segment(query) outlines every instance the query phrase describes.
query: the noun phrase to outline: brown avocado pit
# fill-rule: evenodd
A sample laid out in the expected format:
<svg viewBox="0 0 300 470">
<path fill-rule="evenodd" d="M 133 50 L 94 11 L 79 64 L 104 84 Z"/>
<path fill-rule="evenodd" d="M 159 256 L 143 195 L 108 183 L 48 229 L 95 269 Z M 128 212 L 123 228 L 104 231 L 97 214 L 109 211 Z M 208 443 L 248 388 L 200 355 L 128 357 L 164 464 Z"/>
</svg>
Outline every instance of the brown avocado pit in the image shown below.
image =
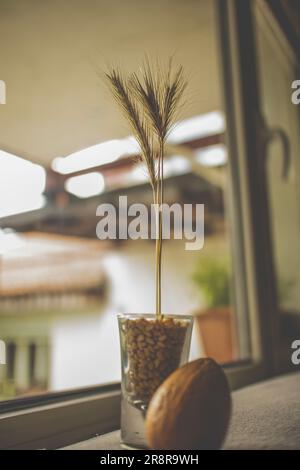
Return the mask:
<svg viewBox="0 0 300 470">
<path fill-rule="evenodd" d="M 184 450 L 219 449 L 223 443 L 229 423 L 231 408 L 231 399 L 229 386 L 224 371 L 212 358 L 202 358 L 186 364 L 175 371 L 160 385 L 150 401 L 146 416 L 145 428 L 147 441 L 150 448 L 155 449 Z"/>
</svg>

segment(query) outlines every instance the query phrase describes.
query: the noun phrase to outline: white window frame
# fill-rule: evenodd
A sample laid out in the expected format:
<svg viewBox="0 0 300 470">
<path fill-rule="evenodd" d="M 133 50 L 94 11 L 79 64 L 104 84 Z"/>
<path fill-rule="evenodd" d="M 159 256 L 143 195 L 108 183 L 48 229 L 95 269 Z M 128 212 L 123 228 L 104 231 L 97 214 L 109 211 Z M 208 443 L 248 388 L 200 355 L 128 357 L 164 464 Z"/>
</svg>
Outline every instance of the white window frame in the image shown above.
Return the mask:
<svg viewBox="0 0 300 470">
<path fill-rule="evenodd" d="M 15 399 L 0 403 L 0 449 L 55 449 L 99 434 L 103 434 L 119 428 L 120 418 L 120 400 L 121 394 L 119 382 L 107 385 L 61 392 L 54 392 L 44 395 Z"/>
</svg>

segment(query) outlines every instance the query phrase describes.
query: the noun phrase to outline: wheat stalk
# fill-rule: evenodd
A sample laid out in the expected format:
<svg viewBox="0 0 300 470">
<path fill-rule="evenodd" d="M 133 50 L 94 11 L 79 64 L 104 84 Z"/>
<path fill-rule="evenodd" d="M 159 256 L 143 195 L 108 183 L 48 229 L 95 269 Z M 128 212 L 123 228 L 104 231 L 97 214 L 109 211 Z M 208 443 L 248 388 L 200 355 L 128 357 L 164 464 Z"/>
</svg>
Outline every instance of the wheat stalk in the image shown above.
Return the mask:
<svg viewBox="0 0 300 470">
<path fill-rule="evenodd" d="M 184 78 L 183 70 L 181 66 L 174 69 L 172 59 L 169 60 L 168 64 L 165 68 L 157 61 L 154 67 L 147 57 L 138 73 L 133 73 L 126 76 L 117 68 L 112 68 L 105 74 L 115 100 L 121 108 L 141 149 L 141 156 L 147 168 L 157 210 L 157 218 L 158 236 L 156 236 L 156 316 L 161 318 L 161 277 L 162 255 L 162 215 L 163 193 L 163 163 L 165 152 L 165 145 L 168 134 L 176 118 L 182 96 L 187 84 Z"/>
</svg>

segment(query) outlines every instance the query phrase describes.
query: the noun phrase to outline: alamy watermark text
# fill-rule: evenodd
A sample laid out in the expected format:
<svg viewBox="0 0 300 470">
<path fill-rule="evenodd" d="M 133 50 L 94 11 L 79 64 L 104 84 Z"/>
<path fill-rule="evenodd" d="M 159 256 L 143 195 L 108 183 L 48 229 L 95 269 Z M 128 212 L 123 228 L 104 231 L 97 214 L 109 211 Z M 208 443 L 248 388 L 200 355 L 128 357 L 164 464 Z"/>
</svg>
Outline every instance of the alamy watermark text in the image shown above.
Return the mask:
<svg viewBox="0 0 300 470">
<path fill-rule="evenodd" d="M 98 239 L 103 240 L 108 239 L 113 240 L 117 239 L 124 240 L 129 238 L 133 240 L 142 239 L 157 239 L 159 236 L 158 225 L 158 215 L 160 210 L 162 217 L 162 239 L 186 239 L 185 250 L 199 250 L 203 248 L 204 244 L 204 204 L 185 204 L 173 203 L 172 205 L 164 204 L 160 206 L 157 204 L 151 204 L 150 210 L 145 204 L 139 203 L 132 204 L 128 206 L 127 196 L 119 196 L 118 207 L 110 203 L 103 203 L 98 206 L 96 212 L 96 216 L 101 218 L 96 227 L 96 232 Z"/>
<path fill-rule="evenodd" d="M 291 100 L 293 104 L 298 105 L 300 102 L 300 80 L 294 80 L 292 83 L 291 88 L 295 91 L 293 91 L 291 96 Z"/>
<path fill-rule="evenodd" d="M 0 340 L 0 365 L 5 365 L 6 363 L 6 346 L 4 341 L 2 340 Z"/>
<path fill-rule="evenodd" d="M 6 83 L 2 80 L 0 80 L 0 104 L 6 104 Z"/>
</svg>

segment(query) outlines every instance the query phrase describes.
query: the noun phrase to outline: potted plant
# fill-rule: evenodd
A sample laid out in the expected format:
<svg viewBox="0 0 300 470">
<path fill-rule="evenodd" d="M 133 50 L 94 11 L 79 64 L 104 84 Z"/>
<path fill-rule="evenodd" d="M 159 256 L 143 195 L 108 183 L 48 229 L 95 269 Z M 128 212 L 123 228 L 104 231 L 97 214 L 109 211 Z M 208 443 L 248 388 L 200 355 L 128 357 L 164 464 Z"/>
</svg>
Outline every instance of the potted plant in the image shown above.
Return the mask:
<svg viewBox="0 0 300 470">
<path fill-rule="evenodd" d="M 124 114 L 130 129 L 140 148 L 140 158 L 147 170 L 150 184 L 152 188 L 156 214 L 156 259 L 155 282 L 156 287 L 155 310 L 154 314 L 136 313 L 118 314 L 121 351 L 122 381 L 121 438 L 124 445 L 136 447 L 147 447 L 144 432 L 144 418 L 150 399 L 159 385 L 178 367 L 188 359 L 189 347 L 193 320 L 191 316 L 166 315 L 162 313 L 161 302 L 162 234 L 162 222 L 165 144 L 168 134 L 173 124 L 186 84 L 181 67 L 173 69 L 171 60 L 167 66 L 152 64 L 147 59 L 138 73 L 124 74 L 117 68 L 111 68 L 106 74 L 106 79 L 115 100 Z M 132 291 L 134 296 L 134 278 Z"/>
<path fill-rule="evenodd" d="M 229 270 L 228 263 L 224 260 L 208 257 L 210 258 L 202 258 L 196 265 L 192 278 L 193 282 L 205 303 L 205 308 L 200 311 L 195 313 L 196 323 L 206 355 L 213 358 L 220 363 L 230 362 L 236 358 L 235 345 L 235 332 L 233 315 L 233 311 L 230 300 L 231 290 L 231 278 Z"/>
</svg>

